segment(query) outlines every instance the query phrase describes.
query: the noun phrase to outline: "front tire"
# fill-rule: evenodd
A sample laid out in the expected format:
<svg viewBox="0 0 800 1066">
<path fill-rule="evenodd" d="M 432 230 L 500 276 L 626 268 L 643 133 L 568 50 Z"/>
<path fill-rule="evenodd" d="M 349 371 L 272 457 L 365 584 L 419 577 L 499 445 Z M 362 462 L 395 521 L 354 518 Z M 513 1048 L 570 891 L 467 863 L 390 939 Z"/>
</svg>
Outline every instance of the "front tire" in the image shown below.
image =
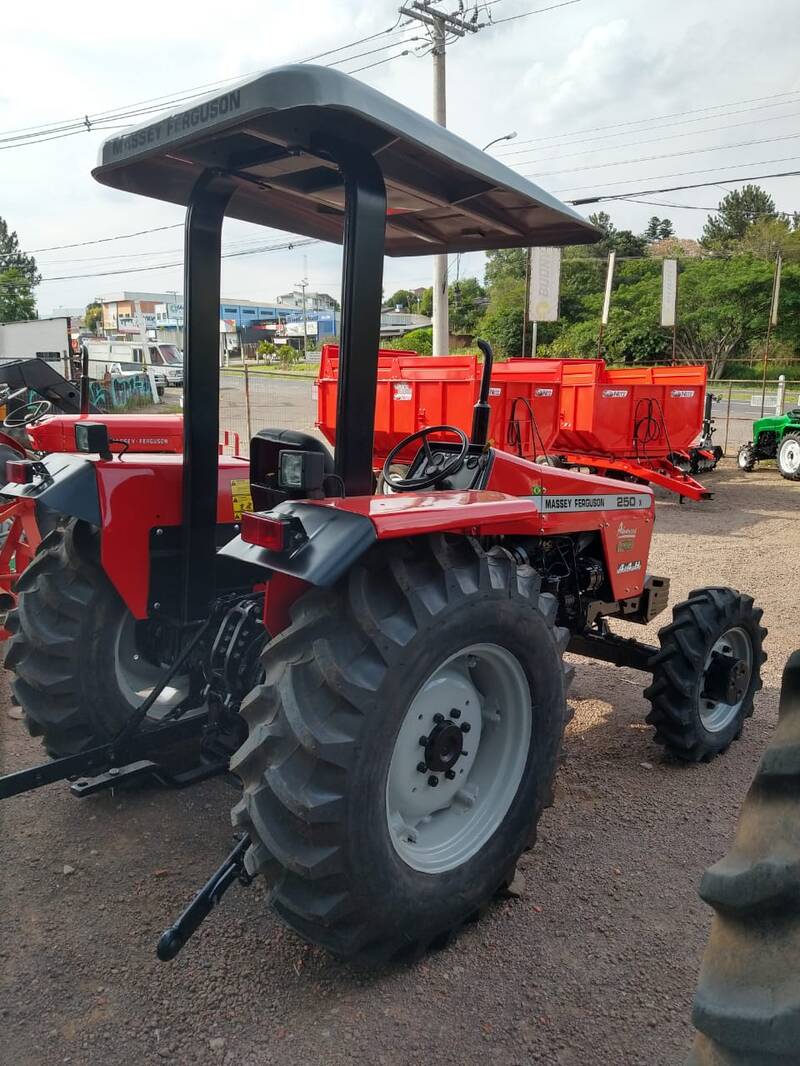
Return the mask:
<svg viewBox="0 0 800 1066">
<path fill-rule="evenodd" d="M 767 632 L 760 624 L 763 611 L 755 606 L 751 597 L 726 587 L 709 587 L 692 591 L 688 599 L 673 608 L 673 621 L 659 631 L 660 651 L 651 659 L 653 681 L 644 693 L 653 706 L 646 720 L 655 727 L 655 740 L 681 760 L 689 762 L 707 761 L 725 750 L 740 736 L 745 718 L 752 716 L 754 695 L 762 686 L 760 670 L 766 659 L 762 644 Z"/>
<path fill-rule="evenodd" d="M 776 458 L 779 471 L 785 479 L 793 481 L 800 481 L 800 433 L 792 432 L 784 434 L 779 445 Z"/>
<path fill-rule="evenodd" d="M 243 800 L 233 810 L 233 821 L 252 836 L 246 863 L 249 873 L 267 876 L 271 902 L 282 919 L 307 940 L 364 964 L 380 964 L 441 942 L 481 908 L 509 880 L 521 851 L 533 843 L 540 814 L 549 800 L 565 719 L 565 673 L 561 657 L 569 634 L 555 627 L 556 600 L 540 591 L 540 579 L 530 567 L 519 567 L 503 552 L 486 553 L 467 538 L 435 537 L 377 546 L 332 590 L 311 590 L 294 605 L 291 625 L 264 650 L 265 680 L 242 705 L 250 736 L 230 764 L 244 782 Z M 515 735 L 499 745 L 513 756 L 491 763 L 491 736 L 502 738 L 505 717 Z M 481 788 L 495 799 L 471 838 L 470 811 L 480 807 Z"/>
</svg>

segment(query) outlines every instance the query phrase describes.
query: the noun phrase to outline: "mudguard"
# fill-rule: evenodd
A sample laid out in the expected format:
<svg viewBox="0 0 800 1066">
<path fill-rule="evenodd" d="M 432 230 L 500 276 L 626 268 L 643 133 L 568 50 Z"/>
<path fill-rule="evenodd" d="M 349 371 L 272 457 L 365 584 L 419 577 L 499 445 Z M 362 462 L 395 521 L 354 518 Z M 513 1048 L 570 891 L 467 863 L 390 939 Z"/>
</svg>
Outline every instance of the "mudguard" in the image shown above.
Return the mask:
<svg viewBox="0 0 800 1066">
<path fill-rule="evenodd" d="M 27 485 L 9 484 L 0 489 L 2 496 L 33 499 L 40 506 L 45 507 L 54 512 L 78 518 L 97 526 L 102 522 L 95 466 L 91 460 L 79 455 L 55 454 L 44 457 L 40 465 L 47 470 L 49 477 Z"/>
</svg>

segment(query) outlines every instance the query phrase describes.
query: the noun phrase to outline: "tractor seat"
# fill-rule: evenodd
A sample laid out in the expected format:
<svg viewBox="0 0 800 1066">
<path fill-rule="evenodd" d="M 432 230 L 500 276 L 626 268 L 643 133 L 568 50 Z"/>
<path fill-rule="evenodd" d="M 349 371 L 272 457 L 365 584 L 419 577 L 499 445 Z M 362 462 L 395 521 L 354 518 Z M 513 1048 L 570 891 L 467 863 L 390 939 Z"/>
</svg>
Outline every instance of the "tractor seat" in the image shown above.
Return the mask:
<svg viewBox="0 0 800 1066">
<path fill-rule="evenodd" d="M 324 471 L 325 475 L 334 473 L 334 462 L 332 454 L 326 444 L 318 438 L 310 434 L 290 429 L 268 428 L 258 431 L 252 438 L 250 444 L 250 476 L 253 505 L 256 511 L 270 510 L 279 503 L 293 496 L 291 492 L 278 487 L 277 473 L 279 452 L 285 450 L 297 450 L 321 453 L 324 457 Z"/>
</svg>

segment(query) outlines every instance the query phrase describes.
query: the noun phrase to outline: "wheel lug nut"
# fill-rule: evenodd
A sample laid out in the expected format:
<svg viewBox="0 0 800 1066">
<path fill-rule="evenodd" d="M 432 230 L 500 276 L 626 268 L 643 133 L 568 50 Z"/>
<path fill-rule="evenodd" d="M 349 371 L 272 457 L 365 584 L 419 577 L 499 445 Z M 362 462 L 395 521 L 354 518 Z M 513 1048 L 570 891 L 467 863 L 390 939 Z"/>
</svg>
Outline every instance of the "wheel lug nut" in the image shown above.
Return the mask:
<svg viewBox="0 0 800 1066">
<path fill-rule="evenodd" d="M 428 778 L 428 782 L 429 786 L 434 787 L 438 786 L 439 781 L 438 777 L 434 775 L 430 775 Z"/>
<path fill-rule="evenodd" d="M 451 769 L 445 771 L 445 777 L 449 780 L 453 780 L 456 776 L 455 771 Z"/>
<path fill-rule="evenodd" d="M 461 715 L 461 710 L 457 708 L 453 708 L 450 712 L 450 717 L 453 719 L 458 719 Z"/>
<path fill-rule="evenodd" d="M 433 721 L 437 724 L 444 722 L 444 715 L 440 713 L 436 713 L 433 717 Z"/>
<path fill-rule="evenodd" d="M 461 731 L 466 734 L 471 731 L 471 726 L 469 722 L 463 722 L 460 727 Z"/>
<path fill-rule="evenodd" d="M 417 765 L 417 771 L 421 773 L 427 773 L 428 768 L 425 762 L 419 762 Z"/>
</svg>

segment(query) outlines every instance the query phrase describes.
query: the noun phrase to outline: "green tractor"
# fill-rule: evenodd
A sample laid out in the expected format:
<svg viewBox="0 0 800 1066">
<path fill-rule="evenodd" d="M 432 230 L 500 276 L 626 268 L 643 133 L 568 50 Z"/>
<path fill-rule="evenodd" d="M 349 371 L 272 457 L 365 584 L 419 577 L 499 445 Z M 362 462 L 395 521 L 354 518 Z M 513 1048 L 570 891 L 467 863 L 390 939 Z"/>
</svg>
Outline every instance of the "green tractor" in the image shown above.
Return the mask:
<svg viewBox="0 0 800 1066">
<path fill-rule="evenodd" d="M 766 459 L 775 460 L 782 476 L 789 480 L 800 481 L 800 407 L 796 407 L 784 414 L 763 417 L 753 422 L 753 440 L 741 446 L 737 458 L 739 468 L 744 471 L 752 471 L 759 460 Z"/>
</svg>

